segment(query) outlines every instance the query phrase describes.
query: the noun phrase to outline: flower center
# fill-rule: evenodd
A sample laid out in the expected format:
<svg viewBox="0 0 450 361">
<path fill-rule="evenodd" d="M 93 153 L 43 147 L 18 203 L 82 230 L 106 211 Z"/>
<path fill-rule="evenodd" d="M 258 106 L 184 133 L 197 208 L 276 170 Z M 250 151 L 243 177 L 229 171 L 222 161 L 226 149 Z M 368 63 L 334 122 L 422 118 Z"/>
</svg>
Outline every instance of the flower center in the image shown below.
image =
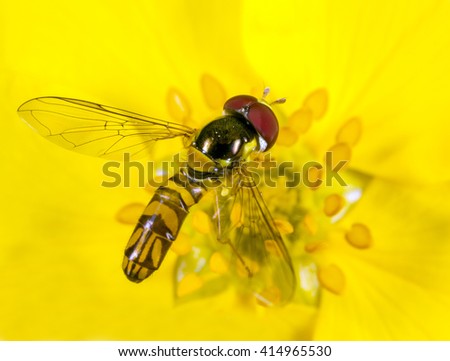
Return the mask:
<svg viewBox="0 0 450 361">
<path fill-rule="evenodd" d="M 362 122 L 360 118 L 354 117 L 344 122 L 335 134 L 335 143 L 329 146 L 327 152 L 330 157 L 323 156 L 323 167 L 310 168 L 306 174 L 311 182 L 323 181 L 317 186 L 296 188 L 298 204 L 286 212 L 295 229 L 292 237 L 287 237 L 291 244 L 291 252 L 299 279 L 298 300 L 308 304 L 317 304 L 319 300 L 320 287 L 336 295 L 342 294 L 346 287 L 346 278 L 339 259 L 336 255 L 336 250 L 348 247 L 363 250 L 372 247 L 373 240 L 369 227 L 361 223 L 348 224 L 346 218 L 360 198 L 370 179 L 352 170 L 350 162 L 356 146 L 362 135 Z M 328 105 L 328 96 L 325 89 L 318 89 L 308 95 L 300 108 L 287 117 L 287 121 L 280 134 L 280 144 L 295 154 L 294 158 L 301 163 L 308 162 L 308 158 L 313 159 L 315 154 L 307 151 L 309 147 L 301 139 L 307 137 L 307 132 L 314 127 L 314 122 L 325 116 Z M 330 170 L 339 169 L 339 178 L 344 180 L 343 184 L 328 183 Z"/>
<path fill-rule="evenodd" d="M 368 224 L 348 222 L 347 217 L 361 197 L 370 179 L 351 169 L 350 161 L 362 134 L 362 122 L 360 118 L 353 117 L 345 121 L 336 132 L 334 144 L 329 145 L 325 154 L 317 154 L 316 149 L 320 148 L 305 142 L 309 131 L 314 128 L 315 122 L 325 117 L 328 107 L 328 91 L 322 87 L 310 93 L 298 109 L 280 121 L 280 131 L 277 142 L 278 147 L 268 161 L 279 161 L 275 170 L 276 187 L 264 184 L 260 187 L 266 203 L 291 255 L 298 283 L 293 301 L 318 306 L 322 289 L 340 296 L 348 286 L 341 262 L 336 251 L 348 247 L 362 251 L 371 247 L 374 242 Z M 248 270 L 242 269 L 231 273 L 229 260 L 215 246 L 214 232 L 208 203 L 213 204 L 212 195 L 210 200 L 205 200 L 191 210 L 191 215 L 171 248 L 178 256 L 175 275 L 176 295 L 180 300 L 212 295 L 220 292 L 232 281 L 232 277 L 245 277 Z M 211 110 L 221 110 L 228 95 L 219 81 L 207 73 L 201 79 L 200 85 L 206 106 Z M 189 125 L 192 118 L 192 108 L 184 94 L 172 87 L 167 93 L 166 104 L 172 120 Z M 145 205 L 133 203 L 123 207 L 117 214 L 117 221 L 127 224 L 135 223 Z M 237 225 L 242 210 L 238 206 L 230 211 L 230 222 Z M 310 164 L 313 159 L 321 159 L 305 170 L 300 165 Z M 247 260 L 253 271 L 258 271 L 258 265 Z M 281 160 L 290 160 L 292 167 L 288 169 Z M 303 182 L 296 182 L 297 175 L 303 178 Z M 337 169 L 337 175 L 330 177 L 330 173 Z"/>
</svg>

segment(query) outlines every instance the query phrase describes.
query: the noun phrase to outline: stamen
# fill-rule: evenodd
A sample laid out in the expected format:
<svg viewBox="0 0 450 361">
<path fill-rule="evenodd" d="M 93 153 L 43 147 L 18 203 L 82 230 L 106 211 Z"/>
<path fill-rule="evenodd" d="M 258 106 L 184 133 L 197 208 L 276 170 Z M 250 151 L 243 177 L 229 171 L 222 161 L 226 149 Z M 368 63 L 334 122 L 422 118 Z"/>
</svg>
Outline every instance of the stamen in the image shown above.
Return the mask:
<svg viewBox="0 0 450 361">
<path fill-rule="evenodd" d="M 331 163 L 330 165 L 332 169 L 336 168 L 340 162 L 344 162 L 346 163 L 340 168 L 338 169 L 345 169 L 348 165 L 351 159 L 352 152 L 351 149 L 348 144 L 344 143 L 338 143 L 329 148 L 328 152 L 331 152 Z"/>
<path fill-rule="evenodd" d="M 294 228 L 292 224 L 288 221 L 283 219 L 275 219 L 274 222 L 279 231 L 281 235 L 285 235 L 290 234 L 294 232 Z"/>
<path fill-rule="evenodd" d="M 362 130 L 362 123 L 360 118 L 355 117 L 348 120 L 339 130 L 336 135 L 336 139 L 337 143 L 346 143 L 350 146 L 356 145 L 359 140 L 361 136 Z"/>
<path fill-rule="evenodd" d="M 222 108 L 226 100 L 226 92 L 224 88 L 217 79 L 208 74 L 204 74 L 201 79 L 201 87 L 205 101 L 209 108 L 213 110 L 218 110 Z"/>
<path fill-rule="evenodd" d="M 345 235 L 345 237 L 349 244 L 356 248 L 360 249 L 364 249 L 368 248 L 372 245 L 373 241 L 370 230 L 364 224 L 358 223 L 354 223 L 351 228 Z"/>
<path fill-rule="evenodd" d="M 183 122 L 190 117 L 191 113 L 191 109 L 189 103 L 187 99 L 181 92 L 174 88 L 170 88 L 167 94 L 166 100 L 167 102 L 168 111 L 170 115 L 173 120 L 179 122 Z"/>
<path fill-rule="evenodd" d="M 300 134 L 306 133 L 309 129 L 312 123 L 314 117 L 312 110 L 304 106 L 303 107 L 294 112 L 288 119 L 287 126 L 293 129 Z"/>
<path fill-rule="evenodd" d="M 228 272 L 229 268 L 229 264 L 224 258 L 221 253 L 218 252 L 214 252 L 211 257 L 209 261 L 209 266 L 212 272 L 219 274 L 224 274 Z"/>
<path fill-rule="evenodd" d="M 139 203 L 130 203 L 130 204 L 123 206 L 116 214 L 116 220 L 124 224 L 136 224 L 139 218 L 142 214 L 143 213 L 145 208 L 145 204 Z"/>
<path fill-rule="evenodd" d="M 235 203 L 232 208 L 230 213 L 230 217 L 231 225 L 234 226 L 238 226 L 241 224 L 242 208 L 240 204 L 241 203 Z"/>
<path fill-rule="evenodd" d="M 309 167 L 307 170 L 307 176 L 308 184 L 309 189 L 313 190 L 317 190 L 320 186 L 321 184 L 320 180 L 322 180 L 323 173 L 323 169 L 320 169 L 316 167 Z"/>
<path fill-rule="evenodd" d="M 179 256 L 182 256 L 188 254 L 192 249 L 192 245 L 190 241 L 189 236 L 181 232 L 182 233 L 179 233 L 177 238 L 172 244 L 171 248 L 170 248 L 173 252 Z"/>
<path fill-rule="evenodd" d="M 311 235 L 313 235 L 317 233 L 318 227 L 316 222 L 313 216 L 309 214 L 306 214 L 303 220 L 303 224 L 307 230 Z"/>
<path fill-rule="evenodd" d="M 277 145 L 287 146 L 291 146 L 295 144 L 298 140 L 299 136 L 291 127 L 280 127 L 279 132 L 277 140 Z"/>
<path fill-rule="evenodd" d="M 178 297 L 183 297 L 188 295 L 196 291 L 202 287 L 203 285 L 203 281 L 200 276 L 194 273 L 190 273 L 183 277 L 178 284 L 176 292 Z"/>
<path fill-rule="evenodd" d="M 333 264 L 320 268 L 318 274 L 319 281 L 323 287 L 334 294 L 339 295 L 344 291 L 346 282 L 345 276 L 342 270 L 337 266 Z"/>
<path fill-rule="evenodd" d="M 197 210 L 193 213 L 192 218 L 192 224 L 195 229 L 199 232 L 203 234 L 209 234 L 210 232 L 210 218 L 204 211 L 200 210 Z"/>
<path fill-rule="evenodd" d="M 306 243 L 304 247 L 305 251 L 309 253 L 312 253 L 326 249 L 328 247 L 328 243 L 325 241 L 313 241 Z"/>
<path fill-rule="evenodd" d="M 281 250 L 280 249 L 277 243 L 273 240 L 265 240 L 264 243 L 264 245 L 267 251 L 271 254 L 277 257 L 281 258 L 282 256 Z"/>
<path fill-rule="evenodd" d="M 324 116 L 328 107 L 328 93 L 326 89 L 321 88 L 314 91 L 308 95 L 304 101 L 304 107 L 308 108 L 312 111 L 314 120 L 318 120 Z"/>
<path fill-rule="evenodd" d="M 345 204 L 345 200 L 341 195 L 337 194 L 332 194 L 328 196 L 327 196 L 324 203 L 324 213 L 329 217 L 331 217 L 337 214 L 343 208 Z"/>
</svg>

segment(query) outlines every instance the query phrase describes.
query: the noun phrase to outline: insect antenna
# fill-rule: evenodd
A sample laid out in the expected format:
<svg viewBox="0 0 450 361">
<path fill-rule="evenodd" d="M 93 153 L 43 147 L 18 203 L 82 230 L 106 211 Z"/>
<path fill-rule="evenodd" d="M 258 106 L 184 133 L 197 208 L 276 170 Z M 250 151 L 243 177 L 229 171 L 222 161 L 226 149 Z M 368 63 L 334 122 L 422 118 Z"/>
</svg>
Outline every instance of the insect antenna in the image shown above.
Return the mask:
<svg viewBox="0 0 450 361">
<path fill-rule="evenodd" d="M 286 98 L 283 97 L 283 98 L 276 99 L 276 100 L 269 103 L 269 105 L 278 104 L 282 104 L 286 102 Z M 270 88 L 269 87 L 265 87 L 263 91 L 263 94 L 261 99 L 263 100 L 267 97 L 270 92 Z"/>
</svg>

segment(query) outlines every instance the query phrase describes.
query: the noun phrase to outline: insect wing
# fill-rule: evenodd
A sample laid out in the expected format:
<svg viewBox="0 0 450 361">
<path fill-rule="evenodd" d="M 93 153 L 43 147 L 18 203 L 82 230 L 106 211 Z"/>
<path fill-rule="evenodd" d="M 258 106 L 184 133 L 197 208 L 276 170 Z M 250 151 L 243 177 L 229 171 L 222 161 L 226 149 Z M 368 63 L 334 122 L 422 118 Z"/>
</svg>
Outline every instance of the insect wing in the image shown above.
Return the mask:
<svg viewBox="0 0 450 361">
<path fill-rule="evenodd" d="M 278 230 L 252 176 L 243 167 L 233 177 L 231 187 L 224 186 L 216 190 L 216 209 L 214 217 L 217 229 L 218 241 L 231 247 L 237 275 L 244 278 L 248 278 L 251 288 L 259 302 L 268 306 L 285 304 L 292 298 L 295 288 L 296 281 L 291 259 Z"/>
<path fill-rule="evenodd" d="M 103 105 L 87 101 L 58 97 L 42 97 L 30 100 L 21 105 L 18 110 L 20 117 L 40 134 L 47 139 L 65 148 L 81 153 L 109 159 L 122 159 L 123 153 L 128 153 L 134 158 L 148 155 L 147 151 L 156 141 L 181 137 L 191 137 L 195 130 L 186 126 Z"/>
</svg>

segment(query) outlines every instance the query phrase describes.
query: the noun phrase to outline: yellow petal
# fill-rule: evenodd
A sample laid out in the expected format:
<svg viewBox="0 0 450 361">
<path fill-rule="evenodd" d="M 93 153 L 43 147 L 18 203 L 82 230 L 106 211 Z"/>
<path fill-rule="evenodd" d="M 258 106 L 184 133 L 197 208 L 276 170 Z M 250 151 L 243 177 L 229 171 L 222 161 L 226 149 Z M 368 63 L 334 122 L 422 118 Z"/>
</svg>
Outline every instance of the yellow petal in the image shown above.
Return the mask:
<svg viewBox="0 0 450 361">
<path fill-rule="evenodd" d="M 347 0 L 339 3 L 329 1 L 274 3 L 258 6 L 256 1 L 246 2 L 244 10 L 248 18 L 244 28 L 245 47 L 248 58 L 267 83 L 275 84 L 287 99 L 285 109 L 293 109 L 315 89 L 324 88 L 329 92 L 330 105 L 324 120 L 313 125 L 306 135 L 307 144 L 313 144 L 315 154 L 320 154 L 331 145 L 344 121 L 354 117 L 360 117 L 364 131 L 352 159 L 352 166 L 361 171 L 386 178 L 420 184 L 428 184 L 450 179 L 450 168 L 448 164 L 450 124 L 447 120 L 450 109 L 448 98 L 450 91 L 450 72 L 445 70 L 450 62 L 450 34 L 447 20 L 450 15 L 450 3 L 446 1 L 419 2 L 412 5 L 406 0 L 394 2 L 360 2 Z M 261 37 L 253 37 L 254 32 L 258 32 Z M 278 57 L 267 54 L 284 54 Z"/>
<path fill-rule="evenodd" d="M 449 186 L 431 187 L 418 189 L 375 179 L 366 189 L 363 196 L 352 212 L 343 219 L 343 226 L 350 228 L 351 223 L 357 223 L 369 226 L 374 242 L 371 248 L 362 250 L 351 247 L 343 239 L 337 244 L 331 259 L 338 262 L 346 278 L 346 290 L 342 295 L 336 296 L 325 293 L 323 295 L 315 338 L 319 339 L 386 340 L 396 339 L 407 340 L 415 339 L 424 340 L 447 339 L 450 316 L 447 311 L 450 306 L 450 248 L 448 242 L 450 238 L 450 209 Z"/>
</svg>

